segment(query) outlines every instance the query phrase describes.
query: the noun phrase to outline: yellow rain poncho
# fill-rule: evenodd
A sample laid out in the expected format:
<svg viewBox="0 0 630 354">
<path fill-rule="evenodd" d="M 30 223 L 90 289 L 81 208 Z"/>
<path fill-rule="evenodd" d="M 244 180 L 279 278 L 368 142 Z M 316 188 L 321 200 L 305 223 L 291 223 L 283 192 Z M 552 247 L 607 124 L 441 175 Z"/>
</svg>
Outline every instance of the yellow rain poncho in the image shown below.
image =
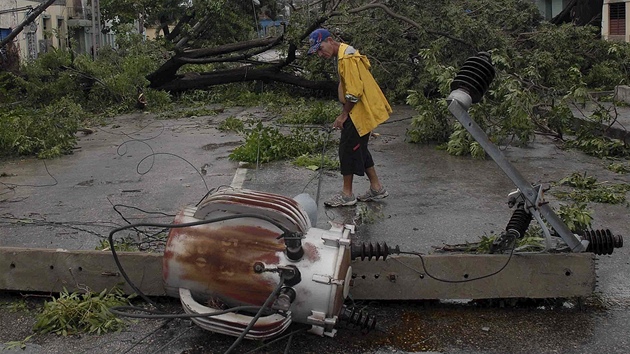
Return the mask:
<svg viewBox="0 0 630 354">
<path fill-rule="evenodd" d="M 346 54 L 347 44 L 341 43 L 338 53 L 338 71 L 340 78 L 340 101 L 345 103 L 345 97 L 352 97 L 358 100 L 350 112 L 350 116 L 360 136 L 367 134 L 380 124 L 388 119 L 392 109 L 383 93 L 370 72 L 370 63 L 366 56 L 362 55 L 356 50 L 350 54 Z"/>
</svg>

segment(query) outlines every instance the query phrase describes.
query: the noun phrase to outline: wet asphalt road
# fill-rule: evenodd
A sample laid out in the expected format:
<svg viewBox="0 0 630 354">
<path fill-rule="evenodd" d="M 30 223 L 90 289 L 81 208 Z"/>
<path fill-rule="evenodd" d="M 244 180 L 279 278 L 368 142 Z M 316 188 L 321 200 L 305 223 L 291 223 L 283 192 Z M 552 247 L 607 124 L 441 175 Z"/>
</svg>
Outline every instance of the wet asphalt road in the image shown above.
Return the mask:
<svg viewBox="0 0 630 354">
<path fill-rule="evenodd" d="M 216 131 L 217 125 L 228 116 L 270 118 L 263 110 L 232 108 L 216 116 L 157 121 L 143 114 L 122 117 L 82 139 L 75 154 L 46 162 L 32 159 L 2 161 L 0 172 L 9 176 L 0 179 L 5 184 L 0 197 L 0 246 L 82 249 L 94 249 L 113 227 L 124 223 L 111 204 L 122 204 L 148 210 L 173 214 L 181 207 L 196 203 L 209 188 L 231 184 L 237 165 L 226 157 L 241 140 L 238 135 Z M 355 304 L 378 318 L 377 330 L 366 334 L 348 326 L 340 326 L 337 338 L 320 338 L 302 333 L 299 324 L 292 327 L 298 333 L 258 350 L 260 343 L 246 341 L 236 352 L 283 353 L 288 348 L 288 353 L 403 353 L 426 352 L 461 353 L 628 353 L 630 290 L 628 248 L 622 248 L 607 256 L 598 257 L 598 288 L 595 298 L 582 301 L 539 302 L 535 304 L 488 303 L 466 304 L 423 302 L 368 302 Z M 243 187 L 291 196 L 304 192 L 320 196 L 317 227 L 327 228 L 328 221 L 359 222 L 355 242 L 386 242 L 406 250 L 429 252 L 433 246 L 477 241 L 481 235 L 502 231 L 511 214 L 506 197 L 515 187 L 491 160 L 479 161 L 450 156 L 430 146 L 411 145 L 404 141 L 404 133 L 413 112 L 405 107 L 398 107 L 391 120 L 377 129 L 379 136 L 370 142 L 377 170 L 390 195 L 386 200 L 356 207 L 329 210 L 322 206 L 323 199 L 338 191 L 342 180 L 336 172 L 324 173 L 320 183 L 315 172 L 283 162 L 254 166 L 247 173 Z M 87 335 L 64 337 L 49 335 L 35 335 L 27 341 L 25 350 L 17 349 L 8 352 L 35 353 L 223 353 L 235 339 L 206 332 L 186 321 L 141 320 L 122 332 L 100 336 Z M 607 171 L 604 161 L 573 151 L 562 150 L 550 139 L 538 136 L 529 148 L 508 148 L 503 153 L 530 182 L 549 184 L 577 171 L 596 176 L 601 182 L 630 183 L 630 177 Z M 43 298 L 12 293 L 0 293 L 0 344 L 21 341 L 32 333 L 36 307 Z M 592 204 L 595 229 L 608 228 L 624 237 L 630 235 L 629 209 L 627 205 Z M 124 214 L 132 223 L 146 217 L 145 213 L 124 208 Z M 368 186 L 366 178 L 356 178 L 355 193 L 362 193 Z M 161 299 L 169 310 L 180 311 L 176 299 Z M 371 221 L 362 223 L 357 210 L 367 210 Z M 169 216 L 158 221 L 170 222 Z M 552 205 L 559 203 L 550 197 Z"/>
</svg>

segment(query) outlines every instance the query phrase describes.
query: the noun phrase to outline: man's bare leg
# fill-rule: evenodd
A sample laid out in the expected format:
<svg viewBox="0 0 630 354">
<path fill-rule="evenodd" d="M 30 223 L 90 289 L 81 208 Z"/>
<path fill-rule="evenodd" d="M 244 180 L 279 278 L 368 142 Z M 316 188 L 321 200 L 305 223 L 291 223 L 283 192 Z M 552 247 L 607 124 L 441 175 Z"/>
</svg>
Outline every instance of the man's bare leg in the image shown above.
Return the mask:
<svg viewBox="0 0 630 354">
<path fill-rule="evenodd" d="M 353 195 L 353 175 L 351 174 L 349 175 L 344 175 L 343 178 L 343 187 L 342 191 L 344 195 L 349 196 Z"/>
<path fill-rule="evenodd" d="M 375 191 L 379 191 L 382 187 L 382 185 L 377 175 L 374 167 L 373 166 L 369 168 L 368 167 L 365 171 L 367 175 L 370 182 L 370 187 Z"/>
</svg>

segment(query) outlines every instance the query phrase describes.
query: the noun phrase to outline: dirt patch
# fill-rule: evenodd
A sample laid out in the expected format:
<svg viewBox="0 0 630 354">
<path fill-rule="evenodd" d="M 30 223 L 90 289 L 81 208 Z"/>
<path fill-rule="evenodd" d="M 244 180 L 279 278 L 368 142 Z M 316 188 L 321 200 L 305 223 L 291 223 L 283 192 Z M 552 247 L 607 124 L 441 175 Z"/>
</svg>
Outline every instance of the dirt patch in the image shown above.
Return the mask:
<svg viewBox="0 0 630 354">
<path fill-rule="evenodd" d="M 203 150 L 210 151 L 218 149 L 224 147 L 229 147 L 238 146 L 242 144 L 241 142 L 235 141 L 229 141 L 231 142 L 217 143 L 213 143 L 207 144 L 203 146 L 202 147 Z"/>
<path fill-rule="evenodd" d="M 36 321 L 36 315 L 40 310 L 43 300 L 35 299 L 26 299 L 18 294 L 11 292 L 0 292 L 0 321 L 3 325 L 0 328 L 0 344 L 5 343 L 16 342 L 22 341 L 33 333 L 32 329 Z M 2 350 L 0 345 L 0 353 Z"/>
<path fill-rule="evenodd" d="M 94 179 L 89 179 L 91 180 L 82 181 L 84 182 L 77 183 L 77 186 L 93 186 L 94 184 Z"/>
</svg>

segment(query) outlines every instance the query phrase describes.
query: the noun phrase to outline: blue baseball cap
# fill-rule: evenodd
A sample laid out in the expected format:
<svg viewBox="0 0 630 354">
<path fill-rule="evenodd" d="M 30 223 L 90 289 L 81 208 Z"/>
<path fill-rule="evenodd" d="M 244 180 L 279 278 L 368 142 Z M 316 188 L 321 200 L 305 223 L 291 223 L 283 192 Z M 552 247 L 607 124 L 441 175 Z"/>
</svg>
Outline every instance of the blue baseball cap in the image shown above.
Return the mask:
<svg viewBox="0 0 630 354">
<path fill-rule="evenodd" d="M 320 46 L 322 42 L 332 35 L 331 34 L 328 30 L 321 28 L 314 30 L 309 36 L 309 41 L 310 47 L 307 53 L 308 55 L 316 53 Z"/>
</svg>

